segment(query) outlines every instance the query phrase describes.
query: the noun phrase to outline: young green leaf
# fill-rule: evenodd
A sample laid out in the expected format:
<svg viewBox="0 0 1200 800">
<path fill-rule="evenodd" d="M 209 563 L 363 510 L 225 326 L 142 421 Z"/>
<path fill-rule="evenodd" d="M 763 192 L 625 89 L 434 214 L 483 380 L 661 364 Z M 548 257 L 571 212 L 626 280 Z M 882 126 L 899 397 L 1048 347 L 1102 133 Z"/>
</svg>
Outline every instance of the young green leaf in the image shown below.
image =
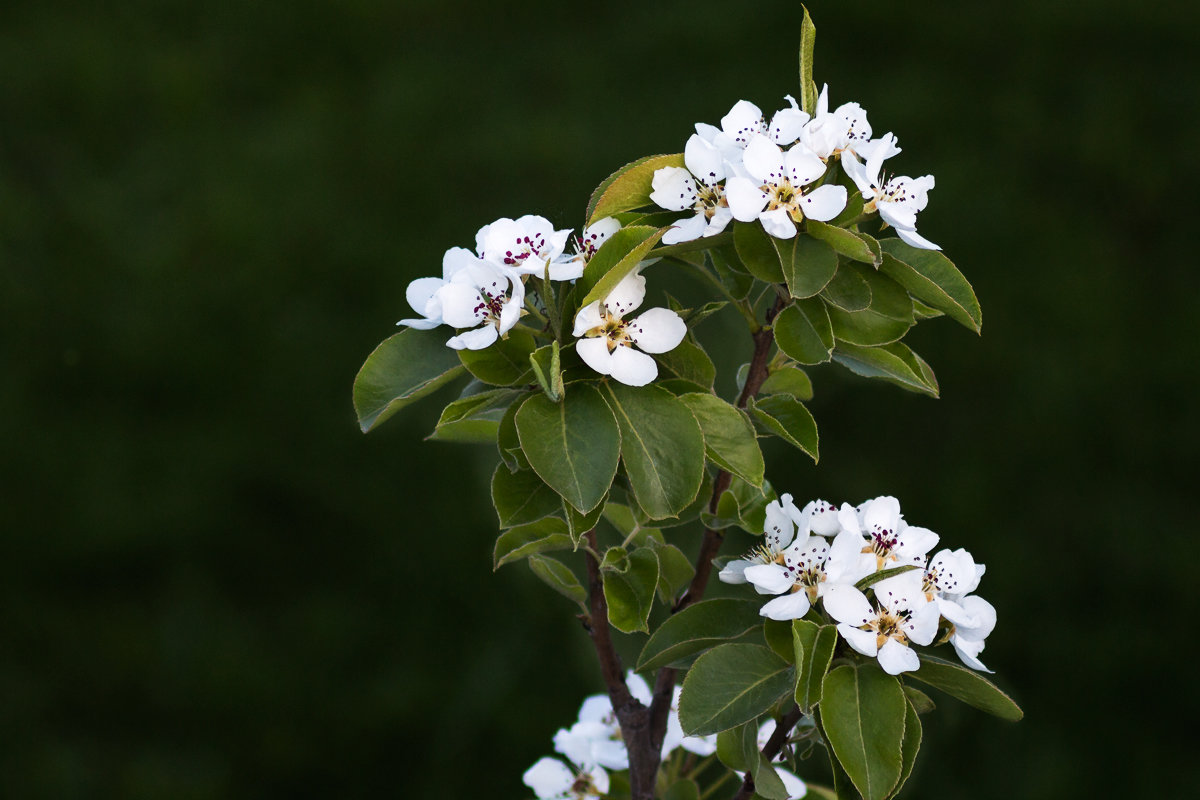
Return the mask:
<svg viewBox="0 0 1200 800">
<path fill-rule="evenodd" d="M 729 769 L 740 772 L 748 772 L 754 767 L 760 754 L 757 745 L 757 733 L 758 725 L 754 721 L 717 733 L 717 757 Z"/>
<path fill-rule="evenodd" d="M 971 330 L 980 333 L 982 322 L 981 308 L 970 284 L 953 263 L 940 252 L 912 247 L 898 239 L 890 238 L 879 242 L 885 254 L 881 270 L 904 287 L 915 297 L 946 314 Z"/>
<path fill-rule="evenodd" d="M 795 689 L 795 701 L 806 714 L 821 701 L 821 690 L 824 677 L 829 668 L 837 641 L 836 627 L 832 625 L 821 625 L 802 619 L 792 621 L 792 634 L 797 670 Z"/>
<path fill-rule="evenodd" d="M 657 556 L 652 548 L 640 548 L 628 554 L 627 567 L 624 571 L 607 570 L 602 573 L 604 594 L 608 607 L 609 622 L 618 630 L 625 633 L 648 632 L 647 622 L 658 583 L 659 565 Z"/>
<path fill-rule="evenodd" d="M 688 558 L 676 545 L 661 543 L 654 548 L 659 560 L 659 573 L 658 588 L 659 596 L 664 604 L 671 605 L 679 595 L 684 587 L 688 585 L 696 572 Z"/>
<path fill-rule="evenodd" d="M 721 468 L 738 476 L 757 488 L 762 485 L 765 466 L 753 426 L 743 412 L 714 395 L 697 393 L 680 395 L 679 400 L 691 410 L 702 429 L 707 457 Z"/>
<path fill-rule="evenodd" d="M 385 421 L 402 408 L 459 376 L 463 371 L 456 351 L 446 346 L 444 332 L 420 330 L 408 328 L 387 338 L 369 355 L 355 378 L 353 390 L 353 401 L 361 431 L 366 433 Z"/>
<path fill-rule="evenodd" d="M 704 439 L 698 423 L 688 408 L 668 391 L 656 386 L 632 387 L 609 381 L 604 384 L 605 395 L 620 427 L 621 456 L 635 499 L 649 517 L 659 519 L 677 516 L 697 497 L 704 473 Z"/>
<path fill-rule="evenodd" d="M 1023 711 L 1009 696 L 980 674 L 960 665 L 921 653 L 920 658 L 921 664 L 918 670 L 905 674 L 910 678 L 920 681 L 943 691 L 967 704 L 1008 721 L 1019 721 L 1023 716 Z"/>
<path fill-rule="evenodd" d="M 799 401 L 789 395 L 778 394 L 751 400 L 748 407 L 755 422 L 764 432 L 778 436 L 807 454 L 816 462 L 819 458 L 819 440 L 816 423 L 811 414 Z"/>
<path fill-rule="evenodd" d="M 896 786 L 902 771 L 902 754 L 906 711 L 908 707 L 899 680 L 870 663 L 857 666 L 842 665 L 828 673 L 824 679 L 820 706 L 822 723 L 829 742 L 840 763 L 864 800 L 884 800 Z"/>
<path fill-rule="evenodd" d="M 799 233 L 790 240 L 771 239 L 777 252 L 791 296 L 798 299 L 812 297 L 821 292 L 834 276 L 838 268 L 838 256 L 828 244 L 805 234 Z"/>
<path fill-rule="evenodd" d="M 501 534 L 496 541 L 493 554 L 494 570 L 512 561 L 545 552 L 569 549 L 573 547 L 572 539 L 567 535 L 565 523 L 558 518 L 548 517 L 533 523 L 516 527 Z"/>
<path fill-rule="evenodd" d="M 576 292 L 587 291 L 579 302 L 580 308 L 607 297 L 626 275 L 633 271 L 664 234 L 668 228 L 655 229 L 644 226 L 631 226 L 619 230 L 610 236 L 591 258 L 582 276 L 577 283 Z"/>
<path fill-rule="evenodd" d="M 668 167 L 684 167 L 683 153 L 676 154 L 648 156 L 625 165 L 606 178 L 593 193 L 589 201 L 586 215 L 587 226 L 607 216 L 649 205 L 654 171 Z"/>
<path fill-rule="evenodd" d="M 719 732 L 756 719 L 768 710 L 784 695 L 790 693 L 793 683 L 793 668 L 768 648 L 759 645 L 730 643 L 721 645 L 700 656 L 689 670 L 683 684 L 679 707 L 681 725 L 686 735 L 705 735 Z"/>
<path fill-rule="evenodd" d="M 763 229 L 760 223 L 756 222 L 734 222 L 733 234 L 734 246 L 739 260 L 749 273 L 760 280 L 770 283 L 783 283 L 785 279 L 779 254 L 772 242 L 775 241 Z"/>
<path fill-rule="evenodd" d="M 582 540 L 584 535 L 597 525 L 605 507 L 603 501 L 586 514 L 580 514 L 567 500 L 561 500 L 561 507 L 571 539 L 577 544 Z"/>
<path fill-rule="evenodd" d="M 466 396 L 452 402 L 444 409 L 434 430 L 426 440 L 467 443 L 483 443 L 496 441 L 500 422 L 509 404 L 522 393 L 511 389 L 494 389 Z"/>
<path fill-rule="evenodd" d="M 799 74 L 802 102 L 801 106 L 804 111 L 811 115 L 815 114 L 818 93 L 813 77 L 813 56 L 816 36 L 815 27 L 809 15 L 807 8 L 802 6 L 804 12 L 801 27 L 801 41 L 799 51 Z"/>
<path fill-rule="evenodd" d="M 501 463 L 493 474 L 491 485 L 492 500 L 497 511 L 501 529 L 526 524 L 557 513 L 561 507 L 561 498 L 531 470 L 510 471 Z"/>
<path fill-rule="evenodd" d="M 587 597 L 586 591 L 573 572 L 565 565 L 551 557 L 539 554 L 529 556 L 527 562 L 534 573 L 545 583 L 556 591 L 575 602 L 586 611 L 585 605 Z"/>
<path fill-rule="evenodd" d="M 559 345 L 555 340 L 549 345 L 541 347 L 529 356 L 530 364 L 538 384 L 549 399 L 555 402 L 561 399 L 564 390 Z"/>
<path fill-rule="evenodd" d="M 522 450 L 538 476 L 583 514 L 597 507 L 606 494 L 615 474 L 620 455 L 620 429 L 608 405 L 593 386 L 585 383 L 573 384 L 560 403 L 553 403 L 543 395 L 535 395 L 523 403 L 516 415 L 515 422 Z"/>
<path fill-rule="evenodd" d="M 834 345 L 833 331 L 825 304 L 817 298 L 797 301 L 781 310 L 773 322 L 774 335 L 776 343 L 784 354 L 802 364 L 818 364 L 828 361 Z"/>
</svg>

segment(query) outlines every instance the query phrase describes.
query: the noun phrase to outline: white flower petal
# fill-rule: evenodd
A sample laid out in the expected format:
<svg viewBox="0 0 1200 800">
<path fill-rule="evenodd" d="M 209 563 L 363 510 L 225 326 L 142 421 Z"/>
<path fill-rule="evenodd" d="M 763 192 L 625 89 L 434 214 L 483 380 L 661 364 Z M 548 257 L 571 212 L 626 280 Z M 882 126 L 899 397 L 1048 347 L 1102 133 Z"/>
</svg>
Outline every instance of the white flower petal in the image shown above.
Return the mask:
<svg viewBox="0 0 1200 800">
<path fill-rule="evenodd" d="M 726 183 L 725 192 L 726 200 L 733 218 L 743 222 L 750 222 L 756 220 L 769 200 L 769 196 L 759 188 L 758 184 L 746 177 L 730 177 Z"/>
<path fill-rule="evenodd" d="M 756 136 L 760 135 L 766 127 L 761 110 L 754 104 L 745 100 L 739 100 L 721 120 L 722 132 L 729 137 L 738 145 L 744 147 Z"/>
<path fill-rule="evenodd" d="M 803 143 L 799 143 L 788 150 L 784 157 L 787 176 L 793 187 L 799 188 L 819 178 L 825 171 L 825 163 Z"/>
<path fill-rule="evenodd" d="M 485 319 L 485 306 L 483 298 L 476 286 L 466 282 L 452 282 L 446 284 L 437 291 L 437 298 L 442 307 L 442 317 L 444 322 L 454 328 L 473 328 Z"/>
<path fill-rule="evenodd" d="M 781 239 L 789 239 L 794 237 L 797 232 L 796 226 L 786 209 L 780 208 L 760 213 L 759 218 L 765 231 L 773 237 Z"/>
<path fill-rule="evenodd" d="M 613 358 L 608 348 L 608 341 L 606 337 L 583 338 L 576 342 L 576 352 L 587 365 L 597 372 L 603 375 L 611 374 Z"/>
<path fill-rule="evenodd" d="M 447 340 L 447 345 L 452 348 L 458 350 L 466 349 L 471 350 L 479 350 L 488 347 L 498 339 L 498 332 L 495 326 L 489 324 L 482 327 L 462 333 Z"/>
<path fill-rule="evenodd" d="M 920 665 L 918 656 L 912 649 L 895 639 L 889 638 L 878 651 L 878 657 L 879 663 L 883 670 L 891 675 L 897 675 L 903 672 L 917 670 Z"/>
<path fill-rule="evenodd" d="M 797 591 L 776 598 L 766 603 L 760 610 L 760 615 L 775 620 L 785 621 L 799 619 L 805 616 L 811 607 L 807 592 L 803 591 Z"/>
<path fill-rule="evenodd" d="M 876 617 L 876 613 L 863 593 L 855 587 L 847 585 L 834 585 L 824 595 L 824 608 L 829 615 L 839 622 L 844 623 L 857 627 L 864 625 Z"/>
<path fill-rule="evenodd" d="M 600 305 L 600 301 L 595 301 L 581 309 L 577 314 L 574 323 L 573 332 L 573 336 L 578 337 L 582 336 L 593 329 L 604 325 L 604 320 L 599 309 Z"/>
<path fill-rule="evenodd" d="M 827 184 L 816 188 L 801 198 L 801 206 L 806 217 L 823 222 L 828 221 L 836 217 L 845 209 L 848 197 L 847 190 L 843 185 Z"/>
<path fill-rule="evenodd" d="M 544 800 L 566 793 L 574 783 L 576 776 L 574 771 L 569 768 L 560 760 L 548 757 L 543 757 L 525 772 L 522 779 L 525 784 L 532 789 L 539 799 Z"/>
<path fill-rule="evenodd" d="M 784 154 L 780 147 L 766 137 L 757 137 L 749 143 L 743 156 L 743 166 L 752 177 L 764 183 L 780 183 L 785 177 L 786 171 Z"/>
<path fill-rule="evenodd" d="M 747 582 L 745 575 L 746 569 L 757 564 L 758 562 L 742 559 L 738 559 L 727 563 L 718 574 L 718 578 L 723 582 L 730 584 L 739 585 Z"/>
<path fill-rule="evenodd" d="M 688 170 L 678 167 L 665 167 L 655 171 L 652 181 L 651 201 L 665 209 L 679 211 L 693 208 L 698 198 L 697 190 L 693 179 Z"/>
<path fill-rule="evenodd" d="M 657 364 L 652 357 L 627 346 L 621 345 L 614 350 L 610 364 L 611 368 L 611 376 L 622 383 L 631 386 L 643 386 L 654 380 L 658 374 Z"/>
<path fill-rule="evenodd" d="M 909 621 L 902 626 L 909 639 L 919 645 L 930 645 L 937 631 L 940 619 L 940 612 L 936 603 L 928 603 L 913 612 Z"/>
<path fill-rule="evenodd" d="M 899 238 L 911 246 L 922 249 L 933 250 L 942 250 L 940 246 L 921 236 L 914 230 L 907 230 L 902 228 L 896 227 L 896 232 Z"/>
<path fill-rule="evenodd" d="M 700 238 L 706 231 L 707 221 L 703 212 L 698 212 L 691 217 L 676 222 L 662 237 L 662 242 L 667 245 L 682 243 Z"/>
<path fill-rule="evenodd" d="M 669 352 L 681 343 L 687 332 L 686 324 L 675 311 L 664 308 L 653 308 L 644 312 L 629 322 L 626 332 L 643 352 L 655 354 Z"/>
<path fill-rule="evenodd" d="M 609 314 L 620 317 L 639 307 L 644 300 L 646 278 L 640 274 L 640 267 L 626 275 L 602 301 L 602 305 L 606 307 Z"/>
<path fill-rule="evenodd" d="M 744 574 L 746 581 L 752 584 L 763 593 L 775 595 L 780 594 L 792 588 L 795 582 L 793 577 L 784 567 L 777 564 L 758 564 L 746 568 Z"/>
<path fill-rule="evenodd" d="M 705 140 L 699 135 L 693 134 L 686 142 L 684 154 L 686 167 L 694 176 L 709 186 L 713 186 L 725 178 L 722 155 L 719 149 Z"/>
<path fill-rule="evenodd" d="M 839 633 L 854 650 L 869 657 L 874 657 L 878 654 L 877 635 L 872 631 L 863 630 L 845 623 L 841 623 L 836 626 Z"/>
</svg>

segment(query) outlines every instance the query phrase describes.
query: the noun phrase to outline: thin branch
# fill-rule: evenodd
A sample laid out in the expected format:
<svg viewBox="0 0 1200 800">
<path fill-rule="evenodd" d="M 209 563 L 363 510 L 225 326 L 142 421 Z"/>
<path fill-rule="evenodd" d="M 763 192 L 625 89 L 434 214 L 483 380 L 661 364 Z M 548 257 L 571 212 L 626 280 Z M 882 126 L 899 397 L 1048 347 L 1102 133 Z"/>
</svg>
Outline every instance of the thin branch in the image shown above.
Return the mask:
<svg viewBox="0 0 1200 800">
<path fill-rule="evenodd" d="M 630 693 L 624 678 L 624 669 L 613 645 L 599 562 L 595 554 L 599 549 L 595 529 L 584 534 L 589 546 L 585 557 L 588 577 L 589 617 L 587 628 L 597 654 L 603 678 L 614 709 L 620 709 L 639 703 Z"/>
<path fill-rule="evenodd" d="M 791 710 L 777 721 L 776 728 L 762 750 L 762 754 L 769 763 L 779 754 L 791 733 L 794 727 L 803 715 L 797 706 L 793 705 Z M 752 771 L 748 771 L 743 781 L 742 787 L 732 800 L 748 800 L 754 795 L 755 787 Z"/>
</svg>

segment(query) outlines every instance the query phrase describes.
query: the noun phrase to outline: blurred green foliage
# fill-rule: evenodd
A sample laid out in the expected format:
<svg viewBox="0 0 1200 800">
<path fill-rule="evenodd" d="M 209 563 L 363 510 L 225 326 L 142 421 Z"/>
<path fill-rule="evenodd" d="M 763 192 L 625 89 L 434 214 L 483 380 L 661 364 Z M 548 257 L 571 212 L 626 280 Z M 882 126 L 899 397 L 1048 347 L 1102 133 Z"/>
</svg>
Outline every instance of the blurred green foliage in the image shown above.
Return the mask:
<svg viewBox="0 0 1200 800">
<path fill-rule="evenodd" d="M 578 228 L 591 188 L 620 164 L 645 154 L 678 151 L 697 120 L 716 122 L 739 97 L 771 110 L 795 87 L 799 4 L 525 2 L 59 3 L 9 0 L 0 14 L 0 346 L 8 372 L 0 387 L 4 526 L 0 546 L 0 795 L 7 797 L 524 797 L 520 776 L 600 682 L 570 605 L 519 568 L 489 569 L 495 524 L 486 493 L 494 452 L 419 441 L 433 427 L 444 391 L 364 438 L 355 427 L 349 389 L 357 366 L 403 315 L 408 280 L 439 271 L 441 254 L 496 217 L 535 213 Z M 1059 3 L 813 3 L 818 82 L 829 81 L 833 101 L 859 100 L 877 132 L 896 131 L 905 150 L 896 167 L 938 179 L 920 226 L 971 278 L 985 310 L 982 340 L 945 321 L 922 325 L 912 344 L 938 370 L 943 399 L 934 401 L 820 368 L 813 370 L 823 455 L 819 468 L 781 449 L 768 452 L 768 477 L 781 492 L 857 502 L 883 492 L 900 497 L 908 519 L 971 549 L 990 568 L 982 588 L 1001 616 L 984 658 L 1029 714 L 1014 727 L 945 702 L 930 720 L 910 797 L 1035 798 L 1175 795 L 1191 745 L 1171 728 L 1199 699 L 1167 628 L 1191 599 L 1190 498 L 1200 437 L 1194 418 L 1200 301 L 1190 248 L 1199 81 L 1183 71 L 1198 46 L 1196 10 L 1183 4 Z M 735 335 L 739 319 L 721 314 L 710 333 Z"/>
</svg>

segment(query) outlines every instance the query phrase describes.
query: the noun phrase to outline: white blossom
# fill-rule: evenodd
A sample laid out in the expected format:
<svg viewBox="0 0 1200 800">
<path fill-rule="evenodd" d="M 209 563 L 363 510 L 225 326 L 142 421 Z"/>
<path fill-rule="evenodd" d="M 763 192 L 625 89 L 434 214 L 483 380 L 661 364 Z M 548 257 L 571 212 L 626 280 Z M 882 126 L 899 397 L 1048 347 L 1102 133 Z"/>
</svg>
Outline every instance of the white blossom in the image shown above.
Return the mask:
<svg viewBox="0 0 1200 800">
<path fill-rule="evenodd" d="M 694 215 L 674 225 L 662 238 L 663 243 L 669 245 L 715 235 L 723 231 L 732 218 L 720 183 L 726 176 L 723 155 L 717 147 L 695 134 L 688 139 L 684 154 L 686 168 L 668 167 L 656 170 L 653 177 L 650 199 L 662 208 L 675 211 L 694 210 Z"/>
<path fill-rule="evenodd" d="M 435 291 L 431 302 L 440 305 L 441 320 L 446 324 L 459 329 L 470 329 L 449 339 L 446 344 L 453 348 L 477 350 L 488 347 L 513 327 L 521 317 L 524 300 L 524 288 L 519 279 L 511 278 L 496 266 L 480 259 L 475 259 L 468 263 L 463 263 L 445 283 Z"/>
<path fill-rule="evenodd" d="M 856 508 L 844 503 L 839 512 L 839 521 L 843 529 L 854 532 L 865 538 L 861 551 L 865 563 L 875 562 L 872 571 L 912 564 L 921 567 L 925 565 L 926 553 L 938 544 L 939 538 L 937 534 L 925 528 L 908 525 L 903 519 L 898 501 L 894 497 L 882 496 L 865 502 Z"/>
<path fill-rule="evenodd" d="M 941 250 L 939 246 L 919 235 L 916 230 L 916 218 L 918 213 L 925 208 L 928 202 L 928 192 L 936 186 L 932 174 L 914 178 L 907 176 L 893 176 L 886 179 L 882 173 L 883 161 L 894 148 L 894 138 L 890 133 L 883 136 L 881 145 L 872 149 L 864 166 L 853 154 L 844 154 L 842 160 L 843 167 L 863 195 L 865 212 L 878 211 L 881 219 L 895 229 L 898 236 L 911 246 L 924 249 Z"/>
<path fill-rule="evenodd" d="M 796 537 L 796 517 L 800 516 L 793 502 L 792 495 L 785 493 L 780 498 L 769 503 L 765 509 L 764 542 L 742 558 L 731 561 L 722 568 L 718 574 L 719 579 L 723 582 L 731 584 L 742 584 L 748 582 L 745 573 L 748 568 L 756 565 L 783 564 L 785 559 L 783 553 Z"/>
<path fill-rule="evenodd" d="M 574 267 L 560 259 L 571 233 L 571 229 L 555 230 L 550 222 L 541 216 L 527 215 L 516 219 L 502 218 L 482 227 L 476 234 L 476 250 L 479 256 L 515 277 L 530 274 L 541 276 L 549 265 L 551 279 L 566 280 L 564 276 L 574 271 Z"/>
<path fill-rule="evenodd" d="M 806 217 L 821 221 L 833 219 L 845 208 L 847 197 L 846 187 L 834 184 L 822 185 L 805 194 L 804 187 L 820 178 L 825 172 L 825 163 L 804 144 L 797 144 L 785 152 L 766 137 L 755 137 L 747 146 L 744 154 L 741 174 L 728 179 L 726 183 L 726 198 L 734 218 L 743 222 L 761 221 L 765 231 L 776 238 L 785 239 L 795 237 L 797 230 L 796 225 Z"/>
<path fill-rule="evenodd" d="M 447 284 L 456 273 L 467 267 L 478 264 L 479 259 L 466 248 L 456 247 L 446 251 L 443 257 L 442 278 L 426 277 L 416 279 L 409 284 L 406 291 L 406 298 L 409 304 L 422 317 L 418 319 L 404 319 L 399 321 L 396 325 L 404 325 L 417 329 L 429 329 L 443 324 L 441 300 L 437 295 L 438 290 Z"/>
<path fill-rule="evenodd" d="M 704 123 L 697 123 L 695 127 L 698 135 L 718 149 L 725 160 L 733 164 L 739 164 L 742 159 L 742 152 L 755 137 L 764 136 L 781 146 L 791 145 L 800 137 L 803 126 L 809 121 L 809 115 L 800 108 L 792 96 L 786 95 L 789 107 L 776 112 L 769 124 L 756 104 L 740 99 L 722 119 L 720 128 Z"/>
<path fill-rule="evenodd" d="M 921 590 L 920 572 L 914 570 L 879 581 L 873 587 L 878 609 L 854 586 L 844 584 L 831 587 L 824 595 L 823 602 L 826 612 L 838 622 L 837 630 L 854 650 L 869 657 L 876 657 L 885 672 L 894 675 L 920 668 L 918 656 L 908 645 L 909 641 L 922 645 L 930 644 L 936 634 L 940 617 L 935 604 L 927 603 Z"/>
<path fill-rule="evenodd" d="M 871 140 L 872 131 L 864 111 L 857 102 L 844 103 L 832 112 L 828 112 L 828 86 L 824 85 L 818 98 L 814 116 L 803 127 L 800 140 L 823 161 L 847 151 L 852 151 Z"/>
<path fill-rule="evenodd" d="M 953 623 L 949 640 L 962 662 L 974 669 L 986 672 L 992 672 L 978 658 L 979 653 L 984 649 L 986 637 L 992 632 L 996 623 L 996 612 L 994 607 L 985 600 L 974 595 L 961 599 L 960 604 L 971 623 Z"/>
<path fill-rule="evenodd" d="M 984 565 L 976 564 L 971 554 L 962 547 L 955 551 L 943 549 L 934 556 L 924 570 L 922 587 L 927 600 L 936 604 L 942 616 L 952 623 L 973 626 L 978 623 L 963 607 L 960 601 L 976 589 L 985 570 Z"/>
<path fill-rule="evenodd" d="M 622 227 L 615 217 L 605 217 L 588 226 L 580 237 L 575 237 L 575 254 L 560 256 L 551 266 L 551 279 L 572 281 L 582 277 L 586 265 L 609 237 Z"/>
<path fill-rule="evenodd" d="M 610 375 L 616 380 L 629 386 L 642 386 L 657 378 L 658 364 L 646 353 L 665 353 L 680 344 L 687 332 L 686 325 L 676 312 L 663 308 L 653 308 L 628 321 L 624 316 L 641 305 L 645 295 L 645 279 L 638 268 L 622 279 L 607 296 L 582 308 L 575 318 L 573 335 L 580 338 L 576 345 L 576 351 L 587 365 L 602 375 Z"/>
<path fill-rule="evenodd" d="M 524 773 L 523 782 L 532 789 L 539 800 L 598 800 L 608 793 L 610 784 L 608 775 L 604 769 L 598 766 L 591 766 L 573 770 L 557 758 L 543 757 Z"/>
</svg>

